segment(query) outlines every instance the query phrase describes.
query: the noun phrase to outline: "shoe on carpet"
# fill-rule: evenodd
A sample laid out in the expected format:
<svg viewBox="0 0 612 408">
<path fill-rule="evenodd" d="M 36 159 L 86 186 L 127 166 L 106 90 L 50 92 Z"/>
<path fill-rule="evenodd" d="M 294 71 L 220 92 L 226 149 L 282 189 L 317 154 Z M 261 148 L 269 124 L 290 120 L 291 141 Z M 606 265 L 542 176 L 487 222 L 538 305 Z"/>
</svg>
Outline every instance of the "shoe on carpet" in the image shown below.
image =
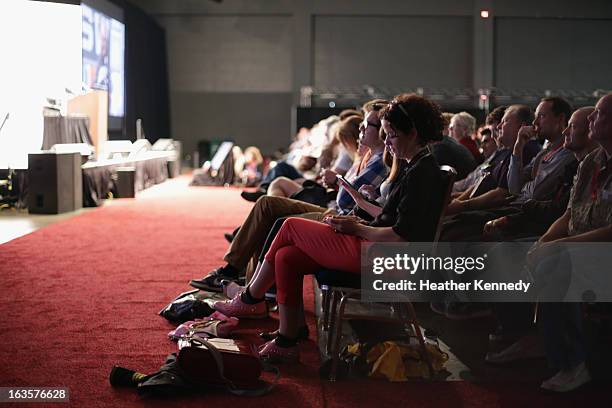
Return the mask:
<svg viewBox="0 0 612 408">
<path fill-rule="evenodd" d="M 126 368 L 114 365 L 112 368 L 109 378 L 110 384 L 115 387 L 120 386 L 133 387 L 137 387 L 139 383 L 144 381 L 151 377 L 150 375 L 146 375 Z"/>
<path fill-rule="evenodd" d="M 201 290 L 215 292 L 223 292 L 222 280 L 230 280 L 232 281 L 237 279 L 237 276 L 226 274 L 226 267 L 221 267 L 212 271 L 202 279 L 194 279 L 190 281 L 190 286 L 194 287 Z"/>
<path fill-rule="evenodd" d="M 308 326 L 302 326 L 302 327 L 298 329 L 297 337 L 296 340 L 298 341 L 307 340 L 309 336 L 309 331 Z M 279 332 L 279 330 L 274 330 L 276 331 L 268 332 L 263 332 L 258 335 L 264 340 L 267 341 L 273 340 L 278 336 Z"/>
<path fill-rule="evenodd" d="M 271 340 L 263 345 L 259 350 L 259 355 L 261 359 L 271 363 L 286 363 L 291 364 L 299 362 L 299 349 L 297 345 L 289 347 L 281 347 L 277 345 L 275 340 Z"/>
<path fill-rule="evenodd" d="M 534 335 L 529 335 L 523 337 L 508 347 L 499 352 L 489 352 L 486 354 L 485 361 L 494 364 L 502 364 L 520 360 L 538 358 L 544 357 L 545 355 L 543 347 L 540 338 Z"/>
<path fill-rule="evenodd" d="M 567 392 L 572 391 L 591 381 L 591 377 L 585 363 L 583 362 L 573 369 L 560 371 L 555 375 L 541 384 L 542 389 L 555 392 Z"/>
<path fill-rule="evenodd" d="M 241 294 L 237 294 L 235 297 L 227 301 L 218 301 L 213 304 L 213 308 L 227 316 L 232 317 L 252 319 L 263 318 L 267 318 L 268 314 L 265 300 L 254 304 L 248 304 L 242 301 Z"/>
<path fill-rule="evenodd" d="M 240 226 L 239 226 L 231 233 L 224 233 L 224 236 L 228 243 L 232 243 L 235 237 L 239 231 L 240 230 Z"/>
<path fill-rule="evenodd" d="M 464 320 L 484 317 L 492 315 L 491 311 L 486 304 L 473 302 L 467 303 L 452 302 L 446 305 L 446 309 L 444 314 L 448 319 L 455 320 Z"/>
<path fill-rule="evenodd" d="M 252 191 L 242 191 L 241 193 L 241 197 L 246 200 L 250 202 L 255 202 L 262 196 L 266 195 L 266 191 L 259 189 L 258 190 Z"/>
</svg>

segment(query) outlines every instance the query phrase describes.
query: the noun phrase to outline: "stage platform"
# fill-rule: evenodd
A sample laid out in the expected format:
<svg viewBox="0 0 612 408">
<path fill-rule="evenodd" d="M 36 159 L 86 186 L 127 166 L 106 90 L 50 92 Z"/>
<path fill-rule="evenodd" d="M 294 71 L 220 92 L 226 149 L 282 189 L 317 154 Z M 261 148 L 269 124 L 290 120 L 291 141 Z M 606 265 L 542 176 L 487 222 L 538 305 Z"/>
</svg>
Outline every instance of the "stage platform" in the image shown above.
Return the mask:
<svg viewBox="0 0 612 408">
<path fill-rule="evenodd" d="M 131 157 L 87 162 L 81 166 L 82 174 L 82 181 L 83 207 L 95 207 L 100 205 L 102 201 L 111 195 L 117 197 L 118 172 L 131 173 L 127 182 L 133 184 L 133 193 L 125 197 L 131 197 L 135 194 L 154 185 L 162 182 L 169 178 L 178 176 L 180 166 L 176 165 L 176 153 L 171 151 L 146 151 L 135 157 Z M 28 169 L 14 169 L 13 189 L 19 206 L 27 207 L 28 200 L 27 196 L 32 184 L 28 174 Z M 7 169 L 0 169 L 0 178 L 6 177 Z"/>
</svg>

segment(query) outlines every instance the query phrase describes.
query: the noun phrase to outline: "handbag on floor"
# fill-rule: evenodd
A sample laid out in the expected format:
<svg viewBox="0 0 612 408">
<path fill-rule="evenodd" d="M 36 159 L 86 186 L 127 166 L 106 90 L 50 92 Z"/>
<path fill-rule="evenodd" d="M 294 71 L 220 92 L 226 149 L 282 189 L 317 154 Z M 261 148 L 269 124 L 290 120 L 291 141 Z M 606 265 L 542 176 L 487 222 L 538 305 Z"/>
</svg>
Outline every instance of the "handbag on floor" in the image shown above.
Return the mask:
<svg viewBox="0 0 612 408">
<path fill-rule="evenodd" d="M 179 340 L 179 352 L 170 354 L 158 372 L 148 375 L 114 365 L 109 379 L 112 386 L 124 386 L 136 388 L 140 396 L 171 397 L 194 391 L 201 391 L 211 388 L 224 388 L 233 395 L 254 397 L 264 395 L 270 392 L 276 384 L 280 375 L 278 368 L 262 363 L 259 359 L 258 353 L 254 345 L 244 342 L 226 339 L 205 339 L 193 334 L 188 338 Z M 275 377 L 272 383 L 267 383 L 260 378 L 263 371 L 275 373 Z"/>
<path fill-rule="evenodd" d="M 179 367 L 189 381 L 198 385 L 225 387 L 231 394 L 242 396 L 258 396 L 266 394 L 273 389 L 280 375 L 276 367 L 265 365 L 261 362 L 255 345 L 238 340 L 217 338 L 211 339 L 205 339 L 196 335 L 178 341 L 179 350 L 177 361 Z M 260 378 L 263 371 L 273 372 L 276 376 L 272 383 L 265 382 Z"/>
</svg>

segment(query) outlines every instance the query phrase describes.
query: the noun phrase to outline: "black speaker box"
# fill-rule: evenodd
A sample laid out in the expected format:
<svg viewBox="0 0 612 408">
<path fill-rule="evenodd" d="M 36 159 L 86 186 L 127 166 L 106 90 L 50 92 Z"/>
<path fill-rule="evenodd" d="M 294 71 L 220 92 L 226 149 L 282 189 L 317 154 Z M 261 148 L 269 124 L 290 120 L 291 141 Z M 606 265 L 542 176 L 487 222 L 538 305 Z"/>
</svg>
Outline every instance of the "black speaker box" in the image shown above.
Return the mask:
<svg viewBox="0 0 612 408">
<path fill-rule="evenodd" d="M 29 153 L 28 162 L 28 209 L 30 213 L 47 214 L 56 214 L 81 209 L 83 201 L 81 157 L 79 153 L 45 153 Z"/>
<path fill-rule="evenodd" d="M 116 181 L 116 189 L 118 198 L 134 198 L 136 193 L 135 182 L 135 178 L 136 172 L 134 167 L 120 167 L 116 169 L 117 180 Z"/>
</svg>

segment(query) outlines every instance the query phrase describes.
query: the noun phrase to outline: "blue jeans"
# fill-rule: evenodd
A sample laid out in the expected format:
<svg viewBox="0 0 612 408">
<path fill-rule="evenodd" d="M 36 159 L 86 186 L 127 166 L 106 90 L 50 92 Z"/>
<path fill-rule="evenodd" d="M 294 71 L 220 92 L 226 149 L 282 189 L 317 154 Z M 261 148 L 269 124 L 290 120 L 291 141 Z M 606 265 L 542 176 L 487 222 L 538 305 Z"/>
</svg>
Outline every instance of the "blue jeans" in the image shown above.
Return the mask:
<svg viewBox="0 0 612 408">
<path fill-rule="evenodd" d="M 262 180 L 260 184 L 260 188 L 267 190 L 268 187 L 273 180 L 279 177 L 286 177 L 292 180 L 303 177 L 302 176 L 295 167 L 286 162 L 282 161 L 278 162 L 276 166 L 270 170 Z"/>
<path fill-rule="evenodd" d="M 586 360 L 586 350 L 584 334 L 582 324 L 582 312 L 580 303 L 540 303 L 539 307 L 540 311 L 540 327 L 544 336 L 546 351 L 549 362 L 555 369 L 562 370 L 572 369 Z"/>
</svg>

